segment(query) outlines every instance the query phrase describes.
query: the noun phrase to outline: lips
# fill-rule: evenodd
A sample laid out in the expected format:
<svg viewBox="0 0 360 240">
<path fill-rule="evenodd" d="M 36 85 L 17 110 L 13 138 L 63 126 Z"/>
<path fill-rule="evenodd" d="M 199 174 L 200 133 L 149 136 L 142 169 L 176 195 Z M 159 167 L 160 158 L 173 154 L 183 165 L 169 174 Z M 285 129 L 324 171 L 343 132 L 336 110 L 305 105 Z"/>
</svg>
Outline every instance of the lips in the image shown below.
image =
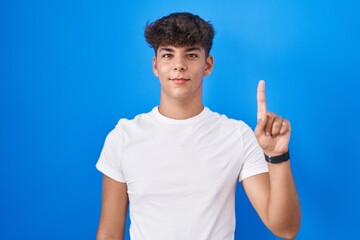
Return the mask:
<svg viewBox="0 0 360 240">
<path fill-rule="evenodd" d="M 171 81 L 176 84 L 183 84 L 191 79 L 185 78 L 170 78 Z"/>
</svg>

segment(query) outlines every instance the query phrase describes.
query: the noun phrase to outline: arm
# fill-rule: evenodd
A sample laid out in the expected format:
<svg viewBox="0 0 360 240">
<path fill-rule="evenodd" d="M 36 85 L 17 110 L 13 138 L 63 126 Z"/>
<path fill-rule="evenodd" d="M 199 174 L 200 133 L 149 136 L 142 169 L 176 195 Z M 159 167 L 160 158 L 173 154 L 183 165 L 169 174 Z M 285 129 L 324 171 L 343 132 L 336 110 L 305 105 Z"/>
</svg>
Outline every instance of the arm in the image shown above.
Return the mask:
<svg viewBox="0 0 360 240">
<path fill-rule="evenodd" d="M 277 236 L 288 239 L 293 239 L 299 230 L 300 226 L 300 205 L 290 166 L 290 161 L 275 164 L 268 163 L 269 173 L 256 175 L 243 180 L 243 185 L 246 193 L 250 201 L 258 213 L 265 225 Z M 258 105 L 258 123 L 254 132 L 260 146 L 266 155 L 271 156 L 281 155 L 287 152 L 291 129 L 290 122 L 272 113 L 267 112 L 265 94 L 265 83 L 262 81 L 259 82 L 257 97 Z"/>
<path fill-rule="evenodd" d="M 124 240 L 124 235 L 126 219 L 126 215 L 128 206 L 127 184 L 116 181 L 105 175 L 103 175 L 102 200 L 101 212 L 99 225 L 96 238 L 98 240 Z"/>
<path fill-rule="evenodd" d="M 299 230 L 300 224 L 300 205 L 290 167 L 290 161 L 278 164 L 269 164 L 269 173 L 266 173 L 253 176 L 243 180 L 242 183 L 245 191 L 250 201 L 266 226 L 277 236 L 286 239 L 293 239 Z"/>
</svg>

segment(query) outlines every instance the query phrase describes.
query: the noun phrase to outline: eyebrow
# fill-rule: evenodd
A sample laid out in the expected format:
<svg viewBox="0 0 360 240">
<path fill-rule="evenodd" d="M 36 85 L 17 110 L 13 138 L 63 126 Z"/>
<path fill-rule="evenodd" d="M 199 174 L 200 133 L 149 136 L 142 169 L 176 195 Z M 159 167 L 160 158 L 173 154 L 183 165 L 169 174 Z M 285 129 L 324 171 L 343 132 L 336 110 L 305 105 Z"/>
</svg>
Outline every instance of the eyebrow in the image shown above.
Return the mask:
<svg viewBox="0 0 360 240">
<path fill-rule="evenodd" d="M 186 49 L 187 52 L 196 51 L 201 51 L 199 47 L 191 47 Z"/>
<path fill-rule="evenodd" d="M 169 52 L 173 52 L 175 51 L 171 48 L 163 47 L 159 49 L 159 52 L 164 51 Z"/>
<path fill-rule="evenodd" d="M 174 52 L 174 49 L 166 47 L 163 47 L 159 49 L 159 52 L 163 51 L 170 52 Z M 186 52 L 197 51 L 201 51 L 199 47 L 190 47 L 186 49 Z"/>
</svg>

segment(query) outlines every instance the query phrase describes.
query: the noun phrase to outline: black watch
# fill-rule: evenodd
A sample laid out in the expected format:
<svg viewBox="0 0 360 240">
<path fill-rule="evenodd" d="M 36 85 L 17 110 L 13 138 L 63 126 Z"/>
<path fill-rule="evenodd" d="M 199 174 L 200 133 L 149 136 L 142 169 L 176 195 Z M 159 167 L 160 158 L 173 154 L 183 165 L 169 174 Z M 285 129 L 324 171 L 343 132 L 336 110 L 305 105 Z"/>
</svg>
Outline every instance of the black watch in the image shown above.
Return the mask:
<svg viewBox="0 0 360 240">
<path fill-rule="evenodd" d="M 267 156 L 268 155 L 264 154 L 265 157 L 265 160 L 270 163 L 274 163 L 275 164 L 288 161 L 290 159 L 290 155 L 288 150 L 286 153 L 276 156 L 271 156 L 273 157 Z"/>
</svg>

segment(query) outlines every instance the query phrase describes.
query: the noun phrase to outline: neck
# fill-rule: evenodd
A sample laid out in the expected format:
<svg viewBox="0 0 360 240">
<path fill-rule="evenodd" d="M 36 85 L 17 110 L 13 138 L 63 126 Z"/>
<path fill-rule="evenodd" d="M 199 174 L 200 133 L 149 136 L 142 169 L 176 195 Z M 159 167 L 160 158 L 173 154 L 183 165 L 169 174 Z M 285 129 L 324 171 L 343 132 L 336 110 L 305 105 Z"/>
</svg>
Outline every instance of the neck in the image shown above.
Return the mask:
<svg viewBox="0 0 360 240">
<path fill-rule="evenodd" d="M 204 108 L 201 97 L 201 95 L 199 99 L 194 99 L 191 101 L 184 101 L 172 99 L 167 99 L 165 100 L 163 96 L 161 96 L 160 101 L 159 109 L 158 109 L 161 114 L 169 118 L 181 120 L 190 118 L 195 116 L 199 114 L 203 111 Z"/>
</svg>

